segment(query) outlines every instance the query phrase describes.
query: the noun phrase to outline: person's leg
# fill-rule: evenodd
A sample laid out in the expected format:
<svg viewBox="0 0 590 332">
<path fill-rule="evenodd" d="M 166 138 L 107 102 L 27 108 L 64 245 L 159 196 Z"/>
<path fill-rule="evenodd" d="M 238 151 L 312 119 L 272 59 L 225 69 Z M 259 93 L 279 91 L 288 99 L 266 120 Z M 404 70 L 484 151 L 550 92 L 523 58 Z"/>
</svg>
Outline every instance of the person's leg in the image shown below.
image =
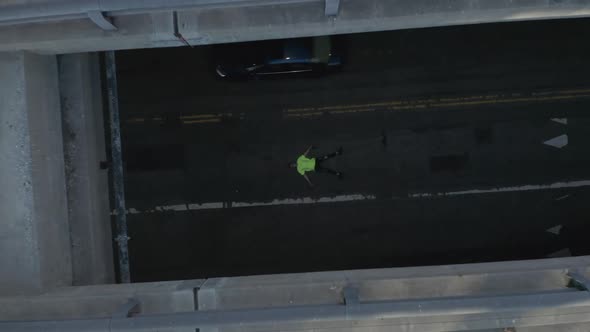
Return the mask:
<svg viewBox="0 0 590 332">
<path fill-rule="evenodd" d="M 316 173 L 320 173 L 331 174 L 340 177 L 342 177 L 342 173 L 326 167 L 324 167 L 320 162 L 316 163 L 316 170 L 315 168 Z"/>
<path fill-rule="evenodd" d="M 324 161 L 330 159 L 334 157 L 342 154 L 342 147 L 340 147 L 337 151 L 323 156 L 318 158 L 316 158 L 320 161 Z"/>
</svg>

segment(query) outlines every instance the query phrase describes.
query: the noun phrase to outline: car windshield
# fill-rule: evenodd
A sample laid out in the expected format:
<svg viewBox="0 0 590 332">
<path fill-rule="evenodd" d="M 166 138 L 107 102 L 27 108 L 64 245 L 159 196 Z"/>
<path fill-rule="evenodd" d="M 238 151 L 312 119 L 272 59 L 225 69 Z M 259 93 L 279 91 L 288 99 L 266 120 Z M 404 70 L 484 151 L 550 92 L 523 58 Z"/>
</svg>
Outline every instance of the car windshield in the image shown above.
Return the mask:
<svg viewBox="0 0 590 332">
<path fill-rule="evenodd" d="M 303 61 L 306 62 L 310 60 L 312 56 L 311 50 L 312 46 L 311 40 L 307 38 L 303 39 L 295 39 L 285 40 L 284 44 L 283 55 L 283 60 L 289 60 L 292 62 L 299 62 Z"/>
<path fill-rule="evenodd" d="M 235 43 L 216 46 L 216 61 L 223 63 L 235 64 L 239 64 L 243 66 L 252 67 L 261 65 L 268 61 L 268 59 L 281 59 L 283 54 L 282 42 L 280 41 L 270 40 L 272 41 L 264 41 L 253 43 Z"/>
</svg>

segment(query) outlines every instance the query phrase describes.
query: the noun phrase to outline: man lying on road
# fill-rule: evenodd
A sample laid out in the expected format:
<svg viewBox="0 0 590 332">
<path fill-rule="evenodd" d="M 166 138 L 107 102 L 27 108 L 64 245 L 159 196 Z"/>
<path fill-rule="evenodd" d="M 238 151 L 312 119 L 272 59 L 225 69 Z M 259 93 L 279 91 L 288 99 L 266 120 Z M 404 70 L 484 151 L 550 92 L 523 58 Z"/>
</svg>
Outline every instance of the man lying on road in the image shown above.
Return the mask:
<svg viewBox="0 0 590 332">
<path fill-rule="evenodd" d="M 341 180 L 342 176 L 342 173 L 323 166 L 323 162 L 334 157 L 342 154 L 342 146 L 337 151 L 323 156 L 318 158 L 309 158 L 309 152 L 312 150 L 313 146 L 310 146 L 305 152 L 305 153 L 299 156 L 296 163 L 290 163 L 289 167 L 293 168 L 297 168 L 297 172 L 303 176 L 311 187 L 314 186 L 306 173 L 311 172 L 332 174 L 338 176 Z"/>
</svg>

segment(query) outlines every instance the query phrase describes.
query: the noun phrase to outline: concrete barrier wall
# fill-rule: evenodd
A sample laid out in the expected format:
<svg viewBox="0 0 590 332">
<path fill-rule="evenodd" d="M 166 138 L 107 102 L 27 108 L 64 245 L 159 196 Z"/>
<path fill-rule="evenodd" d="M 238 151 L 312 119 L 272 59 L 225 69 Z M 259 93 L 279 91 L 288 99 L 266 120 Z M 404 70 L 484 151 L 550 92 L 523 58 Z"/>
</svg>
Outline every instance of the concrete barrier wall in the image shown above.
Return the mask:
<svg viewBox="0 0 590 332">
<path fill-rule="evenodd" d="M 325 16 L 325 1 L 312 1 L 300 3 L 290 3 L 268 6 L 228 7 L 213 9 L 187 9 L 178 11 L 176 28 L 190 44 L 195 45 L 253 40 L 402 29 L 495 22 L 586 17 L 590 16 L 590 0 L 574 0 L 558 1 L 536 0 L 506 1 L 472 0 L 443 1 L 437 0 L 409 0 L 399 1 L 377 0 L 341 0 L 338 16 Z M 40 53 L 58 54 L 119 49 L 181 46 L 186 45 L 175 36 L 175 26 L 172 11 L 155 13 L 119 16 L 112 18 L 117 31 L 104 31 L 87 19 L 70 20 L 59 22 L 28 24 L 0 27 L 0 51 L 28 50 Z"/>
<path fill-rule="evenodd" d="M 71 285 L 72 277 L 69 232 L 68 228 L 60 108 L 56 56 L 42 56 L 24 52 L 0 54 L 0 187 L 0 264 L 2 271 L 0 278 L 0 294 L 14 294 L 35 292 L 56 286 Z"/>
<path fill-rule="evenodd" d="M 403 300 L 465 296 L 485 296 L 563 290 L 568 283 L 567 271 L 577 270 L 582 274 L 590 274 L 590 256 L 564 258 L 472 264 L 363 270 L 347 271 L 335 271 L 291 274 L 207 279 L 200 289 L 198 302 L 200 310 L 227 310 L 253 308 L 329 304 L 337 304 L 343 301 L 343 288 L 352 286 L 358 289 L 359 301 L 366 302 L 392 300 Z"/>
<path fill-rule="evenodd" d="M 100 168 L 100 162 L 108 160 L 106 156 L 104 124 L 99 62 L 98 53 L 82 53 L 59 56 L 59 78 L 64 146 L 65 168 L 67 183 L 68 216 L 72 251 L 73 285 L 103 284 L 114 282 L 114 269 L 108 193 L 108 170 Z"/>
<path fill-rule="evenodd" d="M 0 297 L 0 329 L 9 327 L 11 331 L 34 331 L 50 326 L 57 331 L 194 331 L 195 327 L 200 327 L 202 331 L 274 331 L 279 330 L 354 331 L 456 331 L 512 327 L 517 329 L 544 326 L 546 331 L 568 331 L 572 328 L 586 328 L 590 320 L 587 292 L 570 287 L 567 273 L 575 270 L 578 276 L 588 277 L 590 257 L 441 266 L 291 274 L 132 284 L 88 286 L 57 289 L 40 295 Z M 129 299 L 138 300 L 138 313 L 127 317 Z M 18 322 L 24 320 L 44 320 L 55 320 L 50 322 Z M 359 292 L 346 293 L 344 287 L 352 288 Z"/>
<path fill-rule="evenodd" d="M 175 281 L 129 284 L 116 284 L 76 287 L 58 288 L 40 295 L 28 296 L 8 296 L 0 297 L 0 320 L 51 320 L 109 317 L 123 313 L 119 312 L 131 298 L 139 302 L 137 310 L 143 314 L 158 314 L 174 312 L 188 312 L 196 309 L 195 298 L 195 290 L 199 288 L 203 281 L 198 279 L 189 281 Z"/>
</svg>

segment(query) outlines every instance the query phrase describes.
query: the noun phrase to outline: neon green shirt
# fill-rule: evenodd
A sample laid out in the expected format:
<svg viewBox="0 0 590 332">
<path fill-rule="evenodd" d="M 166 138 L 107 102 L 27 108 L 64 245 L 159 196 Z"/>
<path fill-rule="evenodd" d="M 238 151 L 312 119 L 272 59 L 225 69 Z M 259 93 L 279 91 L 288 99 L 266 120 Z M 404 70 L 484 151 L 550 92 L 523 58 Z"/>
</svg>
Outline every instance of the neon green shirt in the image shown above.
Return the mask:
<svg viewBox="0 0 590 332">
<path fill-rule="evenodd" d="M 308 158 L 304 155 L 301 155 L 297 160 L 297 170 L 299 174 L 303 175 L 307 172 L 314 171 L 315 169 L 316 163 L 316 159 L 314 158 Z"/>
</svg>

